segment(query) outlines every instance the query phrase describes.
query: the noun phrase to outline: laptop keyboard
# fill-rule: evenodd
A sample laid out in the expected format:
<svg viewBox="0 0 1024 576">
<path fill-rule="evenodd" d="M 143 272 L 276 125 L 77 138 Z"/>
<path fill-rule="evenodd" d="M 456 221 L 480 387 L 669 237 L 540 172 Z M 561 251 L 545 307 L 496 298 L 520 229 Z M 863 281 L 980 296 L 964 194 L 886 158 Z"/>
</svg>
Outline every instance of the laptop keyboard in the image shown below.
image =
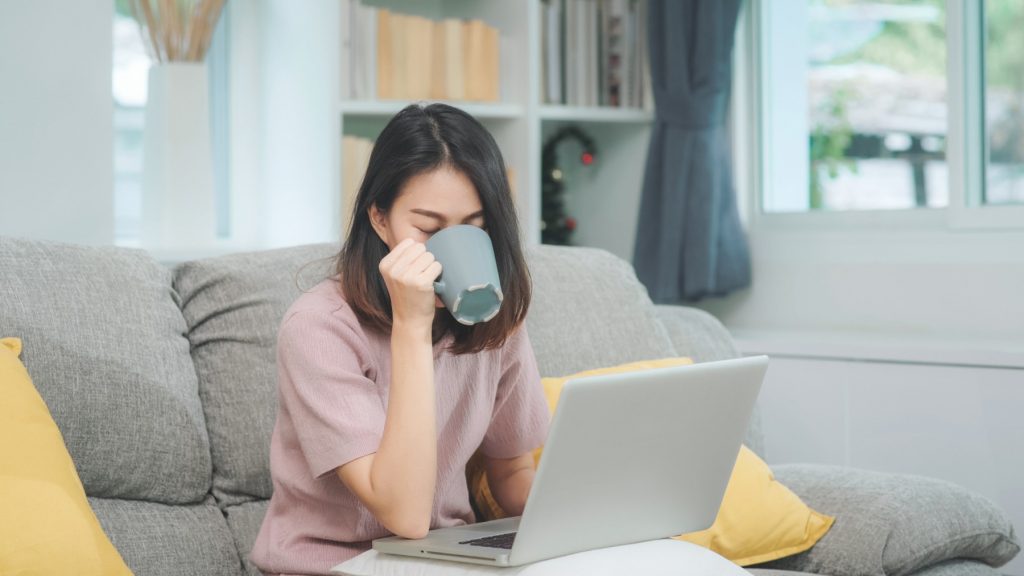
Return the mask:
<svg viewBox="0 0 1024 576">
<path fill-rule="evenodd" d="M 459 542 L 461 544 L 476 546 L 505 549 L 511 549 L 515 538 L 516 532 L 511 532 L 487 537 Z"/>
</svg>

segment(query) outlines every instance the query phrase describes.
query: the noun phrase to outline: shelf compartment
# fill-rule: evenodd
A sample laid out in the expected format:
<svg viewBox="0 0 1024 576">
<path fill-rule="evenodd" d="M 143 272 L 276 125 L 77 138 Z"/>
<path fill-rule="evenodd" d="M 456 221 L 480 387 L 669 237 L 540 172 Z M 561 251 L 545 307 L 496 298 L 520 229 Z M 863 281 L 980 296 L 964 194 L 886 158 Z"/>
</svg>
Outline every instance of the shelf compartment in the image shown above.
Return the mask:
<svg viewBox="0 0 1024 576">
<path fill-rule="evenodd" d="M 341 102 L 340 111 L 344 116 L 373 118 L 374 117 L 391 117 L 406 106 L 415 102 L 429 103 L 434 101 L 379 100 L 351 100 Z M 479 119 L 505 119 L 509 120 L 523 117 L 525 112 L 523 106 L 517 104 L 499 103 L 489 103 L 461 101 L 442 101 L 466 112 Z"/>
<path fill-rule="evenodd" d="M 540 119 L 545 120 L 587 122 L 650 123 L 655 115 L 649 110 L 630 108 L 594 107 L 582 107 L 558 105 L 542 105 L 540 109 Z"/>
</svg>

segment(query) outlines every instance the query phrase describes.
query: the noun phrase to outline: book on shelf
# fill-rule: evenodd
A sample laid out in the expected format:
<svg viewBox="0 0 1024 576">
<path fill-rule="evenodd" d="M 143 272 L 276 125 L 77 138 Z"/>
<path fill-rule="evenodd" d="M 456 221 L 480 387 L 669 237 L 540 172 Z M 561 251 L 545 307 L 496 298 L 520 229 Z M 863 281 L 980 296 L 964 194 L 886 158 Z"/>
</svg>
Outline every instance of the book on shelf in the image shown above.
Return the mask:
<svg viewBox="0 0 1024 576">
<path fill-rule="evenodd" d="M 344 135 L 342 139 L 342 181 L 341 222 L 347 223 L 352 213 L 360 186 L 367 169 L 374 142 L 368 139 L 349 135 Z"/>
<path fill-rule="evenodd" d="M 541 100 L 548 104 L 562 104 L 572 106 L 598 106 L 651 109 L 653 105 L 648 67 L 646 20 L 646 0 L 543 0 L 541 8 Z"/>
<path fill-rule="evenodd" d="M 371 6 L 365 6 L 357 0 L 342 0 L 341 17 L 342 52 L 343 56 L 341 60 L 342 96 L 347 99 L 374 99 L 376 95 L 376 69 L 371 60 L 363 57 L 352 57 L 356 55 L 376 54 L 377 50 L 378 9 Z"/>
<path fill-rule="evenodd" d="M 564 75 L 562 65 L 562 59 L 558 56 L 564 52 L 563 40 L 564 36 L 563 29 L 562 7 L 563 3 L 559 1 L 548 0 L 543 3 L 541 11 L 541 32 L 542 76 L 542 100 L 548 102 L 563 102 L 563 93 Z"/>
<path fill-rule="evenodd" d="M 457 19 L 446 19 L 436 24 L 440 29 L 440 35 L 443 39 L 444 50 L 443 55 L 443 73 L 444 91 L 434 97 L 439 99 L 444 98 L 455 100 L 461 100 L 465 98 L 465 68 L 463 64 L 464 45 L 463 22 Z"/>
<path fill-rule="evenodd" d="M 480 20 L 448 18 L 436 20 L 371 6 L 364 6 L 360 0 L 342 0 L 342 60 L 343 96 L 348 99 L 455 100 L 498 101 L 500 97 L 500 30 Z"/>
</svg>

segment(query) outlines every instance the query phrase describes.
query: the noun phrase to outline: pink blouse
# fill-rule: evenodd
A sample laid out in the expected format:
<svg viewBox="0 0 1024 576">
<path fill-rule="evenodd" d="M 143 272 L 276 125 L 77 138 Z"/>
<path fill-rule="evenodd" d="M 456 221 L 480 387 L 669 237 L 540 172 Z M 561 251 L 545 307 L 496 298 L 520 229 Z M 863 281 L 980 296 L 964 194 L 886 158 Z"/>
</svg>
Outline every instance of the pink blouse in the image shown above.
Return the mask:
<svg viewBox="0 0 1024 576">
<path fill-rule="evenodd" d="M 391 372 L 390 336 L 363 329 L 342 295 L 338 278 L 329 278 L 298 298 L 285 314 L 279 329 L 277 346 L 278 412 L 271 440 L 270 463 L 274 492 L 250 556 L 255 565 L 267 573 L 327 574 L 330 568 L 370 548 L 370 540 L 390 534 L 333 472 L 343 464 L 376 451 L 383 433 Z M 547 434 L 549 416 L 542 391 L 538 369 L 525 327 L 519 328 L 500 349 L 456 356 L 445 349 L 450 335 L 434 346 L 434 378 L 436 390 L 437 478 L 431 521 L 432 529 L 474 522 L 465 477 L 465 464 L 478 448 L 487 456 L 509 459 L 541 446 Z"/>
</svg>

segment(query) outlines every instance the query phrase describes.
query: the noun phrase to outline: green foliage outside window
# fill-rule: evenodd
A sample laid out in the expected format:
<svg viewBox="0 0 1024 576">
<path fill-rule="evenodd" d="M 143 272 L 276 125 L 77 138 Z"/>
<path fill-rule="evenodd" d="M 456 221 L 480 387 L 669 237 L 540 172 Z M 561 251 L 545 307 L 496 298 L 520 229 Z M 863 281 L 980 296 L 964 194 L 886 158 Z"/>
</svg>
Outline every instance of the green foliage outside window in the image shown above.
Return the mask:
<svg viewBox="0 0 1024 576">
<path fill-rule="evenodd" d="M 813 127 L 810 139 L 810 172 L 809 185 L 810 193 L 809 206 L 811 210 L 824 209 L 823 200 L 824 190 L 823 175 L 827 175 L 831 181 L 839 176 L 841 167 L 857 174 L 857 166 L 854 159 L 846 157 L 845 152 L 852 140 L 853 130 L 847 118 L 847 106 L 852 93 L 848 88 L 833 91 L 822 105 L 823 109 L 818 116 L 826 119 Z"/>
</svg>

